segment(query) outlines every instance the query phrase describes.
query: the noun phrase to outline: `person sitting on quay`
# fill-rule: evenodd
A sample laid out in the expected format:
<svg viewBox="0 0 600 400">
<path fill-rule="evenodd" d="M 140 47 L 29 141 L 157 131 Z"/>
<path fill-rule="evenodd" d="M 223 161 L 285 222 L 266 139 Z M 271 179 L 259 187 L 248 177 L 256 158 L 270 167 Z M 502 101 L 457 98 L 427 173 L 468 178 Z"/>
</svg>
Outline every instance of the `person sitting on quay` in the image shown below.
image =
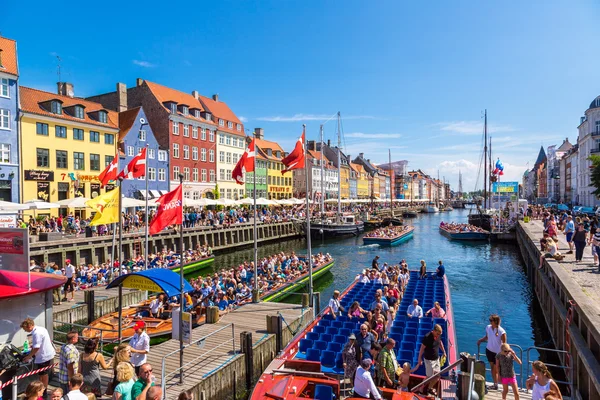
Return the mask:
<svg viewBox="0 0 600 400">
<path fill-rule="evenodd" d="M 421 307 L 420 305 L 419 307 L 418 300 L 414 299 L 412 304 L 408 306 L 407 311 L 407 316 L 410 318 L 422 318 L 423 316 L 423 311 Z"/>
</svg>

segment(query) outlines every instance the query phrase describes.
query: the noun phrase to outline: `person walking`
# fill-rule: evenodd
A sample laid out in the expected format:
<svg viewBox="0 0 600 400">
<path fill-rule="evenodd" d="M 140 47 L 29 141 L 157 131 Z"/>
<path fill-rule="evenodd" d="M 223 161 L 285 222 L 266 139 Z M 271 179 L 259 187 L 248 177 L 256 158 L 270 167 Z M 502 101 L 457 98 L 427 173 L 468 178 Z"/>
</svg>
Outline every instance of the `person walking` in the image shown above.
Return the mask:
<svg viewBox="0 0 600 400">
<path fill-rule="evenodd" d="M 575 225 L 573 221 L 573 218 L 570 214 L 567 218 L 563 231 L 566 236 L 566 240 L 569 247 L 569 251 L 565 254 L 573 254 L 573 236 L 575 232 Z"/>
<path fill-rule="evenodd" d="M 491 388 L 498 391 L 499 373 L 496 362 L 496 357 L 501 350 L 501 346 L 503 343 L 507 343 L 507 338 L 506 331 L 500 326 L 501 320 L 499 316 L 493 313 L 489 318 L 490 324 L 486 326 L 485 332 L 485 336 L 481 338 L 477 341 L 477 347 L 483 342 L 487 342 L 486 351 L 486 357 L 490 365 L 494 384 Z"/>
<path fill-rule="evenodd" d="M 600 229 L 597 229 L 593 236 L 592 235 L 591 241 L 593 248 L 593 255 L 595 252 L 594 259 L 596 263 L 600 258 Z M 599 272 L 600 270 L 600 264 L 598 264 L 599 268 Z"/>
<path fill-rule="evenodd" d="M 501 351 L 496 358 L 496 362 L 503 387 L 502 399 L 506 400 L 509 387 L 512 389 L 515 400 L 519 400 L 519 394 L 514 366 L 514 361 L 521 365 L 523 363 L 506 342 L 501 347 Z"/>
<path fill-rule="evenodd" d="M 131 363 L 135 368 L 136 375 L 139 375 L 141 365 L 145 364 L 147 359 L 147 355 L 150 350 L 150 339 L 148 335 L 145 331 L 146 327 L 144 321 L 138 321 L 134 326 L 135 333 L 130 342 L 131 352 Z"/>
<path fill-rule="evenodd" d="M 422 340 L 418 357 L 418 367 L 422 365 L 424 360 L 426 371 L 426 375 L 428 378 L 440 372 L 439 351 L 441 349 L 443 356 L 446 357 L 446 352 L 443 344 L 441 340 L 442 328 L 440 325 L 436 324 L 433 329 L 433 330 L 426 334 Z M 433 388 L 439 380 L 439 377 L 438 377 L 430 381 L 428 387 L 422 390 L 426 390 L 428 394 L 437 395 Z"/>
<path fill-rule="evenodd" d="M 64 399 L 73 400 L 88 400 L 88 396 L 82 393 L 80 389 L 83 383 L 83 376 L 79 372 L 70 377 L 69 382 L 69 391 L 65 394 Z"/>
<path fill-rule="evenodd" d="M 25 400 L 42 400 L 44 399 L 43 394 L 45 390 L 45 388 L 44 384 L 40 381 L 33 381 L 28 384 L 28 385 L 25 391 Z"/>
<path fill-rule="evenodd" d="M 82 391 L 85 393 L 93 393 L 98 398 L 102 396 L 101 381 L 100 368 L 105 370 L 111 368 L 106 362 L 103 355 L 97 351 L 98 341 L 97 339 L 88 339 L 85 345 L 83 354 L 81 354 L 79 362 L 79 373 L 82 374 L 84 381 L 82 387 Z"/>
<path fill-rule="evenodd" d="M 373 334 L 369 332 L 369 328 L 367 324 L 363 323 L 360 327 L 360 333 L 356 339 L 356 344 L 360 350 L 360 359 L 370 358 L 370 352 L 372 345 L 376 340 Z"/>
<path fill-rule="evenodd" d="M 372 360 L 368 358 L 361 360 L 360 365 L 357 369 L 354 381 L 354 397 L 365 398 L 371 398 L 377 400 L 383 399 L 378 390 L 372 377 L 370 371 L 369 373 L 372 364 Z"/>
<path fill-rule="evenodd" d="M 76 271 L 75 267 L 71 263 L 71 259 L 65 259 L 65 276 L 67 280 L 64 286 L 64 296 L 63 301 L 74 301 L 74 282 L 73 282 Z M 69 292 L 71 295 L 71 299 L 67 298 Z"/>
<path fill-rule="evenodd" d="M 348 338 L 348 342 L 344 346 L 342 352 L 342 356 L 344 372 L 344 379 L 348 378 L 352 382 L 354 381 L 354 377 L 359 364 L 360 347 L 357 345 L 355 333 L 351 333 Z"/>
<path fill-rule="evenodd" d="M 582 223 L 578 224 L 575 232 L 573 236 L 573 241 L 575 248 L 575 262 L 581 262 L 582 260 L 587 240 L 587 233 Z"/>
<path fill-rule="evenodd" d="M 79 337 L 77 331 L 70 331 L 66 336 L 66 343 L 61 348 L 59 354 L 59 380 L 60 386 L 66 394 L 68 391 L 70 378 L 79 371 L 79 352 L 76 347 Z"/>
<path fill-rule="evenodd" d="M 119 381 L 117 379 L 117 367 L 120 363 L 125 362 L 130 364 L 131 354 L 131 348 L 127 343 L 122 343 L 114 349 L 115 355 L 111 360 L 108 365 L 113 368 L 113 380 L 109 385 L 105 394 L 109 396 L 113 396 L 114 388 L 118 385 Z"/>
<path fill-rule="evenodd" d="M 52 365 L 56 352 L 48 332 L 45 327 L 35 326 L 34 322 L 31 318 L 27 318 L 20 325 L 23 330 L 32 336 L 32 351 L 27 355 L 22 360 L 25 364 L 34 358 L 34 370 L 50 367 Z M 39 379 L 44 385 L 45 390 L 47 390 L 49 378 L 49 370 L 47 369 L 38 373 Z"/>
<path fill-rule="evenodd" d="M 532 400 L 544 400 L 546 394 L 550 392 L 557 398 L 562 400 L 562 395 L 558 386 L 552 378 L 551 374 L 545 364 L 539 360 L 532 363 L 532 375 L 527 379 L 526 384 L 527 389 L 532 390 Z"/>
<path fill-rule="evenodd" d="M 398 368 L 398 364 L 394 350 L 395 345 L 396 343 L 394 339 L 388 338 L 385 342 L 385 346 L 379 354 L 378 364 L 377 362 L 378 370 L 379 387 L 380 386 L 393 389 L 397 386 L 396 372 Z"/>
</svg>

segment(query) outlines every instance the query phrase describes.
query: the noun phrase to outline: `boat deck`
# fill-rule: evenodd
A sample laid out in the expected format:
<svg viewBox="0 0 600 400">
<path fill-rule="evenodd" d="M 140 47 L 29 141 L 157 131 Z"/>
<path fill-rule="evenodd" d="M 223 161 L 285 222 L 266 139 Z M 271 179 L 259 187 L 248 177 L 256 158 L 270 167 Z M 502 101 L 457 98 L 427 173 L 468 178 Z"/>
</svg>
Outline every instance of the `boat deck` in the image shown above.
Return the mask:
<svg viewBox="0 0 600 400">
<path fill-rule="evenodd" d="M 456 385 L 446 380 L 442 380 L 442 395 L 441 399 L 446 400 L 457 400 L 456 391 Z M 499 384 L 499 390 L 489 390 L 487 394 L 485 394 L 485 400 L 502 400 L 502 385 Z M 531 392 L 522 390 L 519 391 L 519 396 L 521 400 L 531 400 L 532 398 Z M 510 388 L 507 397 L 509 399 L 513 399 L 514 397 L 511 389 Z"/>
</svg>

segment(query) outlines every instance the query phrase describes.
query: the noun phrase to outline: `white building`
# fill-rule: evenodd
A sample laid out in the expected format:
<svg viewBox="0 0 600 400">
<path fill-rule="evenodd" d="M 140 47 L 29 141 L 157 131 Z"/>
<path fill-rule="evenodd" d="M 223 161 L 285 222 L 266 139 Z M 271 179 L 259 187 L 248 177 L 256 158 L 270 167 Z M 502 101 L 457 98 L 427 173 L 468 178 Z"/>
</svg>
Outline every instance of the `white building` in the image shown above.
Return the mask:
<svg viewBox="0 0 600 400">
<path fill-rule="evenodd" d="M 547 150 L 547 177 L 548 199 L 552 202 L 558 203 L 564 201 L 564 196 L 561 196 L 561 186 L 563 187 L 563 191 L 566 186 L 563 179 L 561 183 L 561 176 L 566 174 L 561 169 L 561 161 L 564 155 L 573 147 L 567 137 L 557 149 L 557 145 L 549 146 Z"/>
<path fill-rule="evenodd" d="M 311 176 L 309 176 L 309 187 L 308 192 L 311 199 L 319 200 L 324 192 L 327 198 L 337 198 L 337 194 L 339 189 L 338 180 L 338 173 L 337 169 L 331 165 L 325 157 L 322 158 L 320 152 L 313 150 L 308 151 L 307 161 L 311 167 Z M 295 197 L 304 197 L 306 192 L 306 179 L 304 173 L 304 169 L 293 170 L 293 184 Z M 323 162 L 323 181 L 321 178 L 321 162 Z"/>
<path fill-rule="evenodd" d="M 591 184 L 591 169 L 590 171 L 591 162 L 587 158 L 592 154 L 596 154 L 600 155 L 600 95 L 592 101 L 581 120 L 578 129 L 578 144 L 579 146 L 577 164 L 577 203 L 584 206 L 591 206 L 600 205 L 600 202 L 593 193 L 595 189 Z"/>
</svg>

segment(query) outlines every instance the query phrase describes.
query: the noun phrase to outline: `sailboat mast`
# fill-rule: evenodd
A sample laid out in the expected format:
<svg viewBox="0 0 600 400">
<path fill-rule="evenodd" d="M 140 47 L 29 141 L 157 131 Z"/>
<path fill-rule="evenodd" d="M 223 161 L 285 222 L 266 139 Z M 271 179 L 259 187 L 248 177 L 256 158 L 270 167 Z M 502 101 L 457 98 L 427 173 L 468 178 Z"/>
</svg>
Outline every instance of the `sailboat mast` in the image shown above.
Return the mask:
<svg viewBox="0 0 600 400">
<path fill-rule="evenodd" d="M 483 195 L 484 199 L 483 206 L 484 209 L 487 209 L 487 180 L 488 176 L 487 165 L 487 150 L 488 152 L 487 143 L 487 110 L 485 110 L 484 115 L 484 155 L 483 159 L 484 169 L 484 176 Z"/>
<path fill-rule="evenodd" d="M 492 165 L 492 138 L 490 134 L 489 145 L 489 171 L 490 175 L 488 191 L 489 193 L 489 208 L 492 208 L 493 195 L 492 188 L 492 178 L 491 180 L 493 168 Z"/>
<path fill-rule="evenodd" d="M 391 161 L 391 149 L 388 149 L 390 176 L 390 218 L 394 218 L 393 211 L 393 190 L 392 181 L 393 167 Z"/>
<path fill-rule="evenodd" d="M 325 192 L 324 165 L 323 148 L 324 132 L 323 125 L 320 125 L 320 152 L 321 158 L 320 162 L 321 168 L 321 195 L 320 199 L 321 207 L 321 219 L 323 219 L 325 213 L 324 202 Z"/>
<path fill-rule="evenodd" d="M 341 114 L 338 110 L 338 132 L 337 155 L 338 179 L 338 210 L 336 220 L 339 222 L 341 214 L 341 157 Z"/>
</svg>

